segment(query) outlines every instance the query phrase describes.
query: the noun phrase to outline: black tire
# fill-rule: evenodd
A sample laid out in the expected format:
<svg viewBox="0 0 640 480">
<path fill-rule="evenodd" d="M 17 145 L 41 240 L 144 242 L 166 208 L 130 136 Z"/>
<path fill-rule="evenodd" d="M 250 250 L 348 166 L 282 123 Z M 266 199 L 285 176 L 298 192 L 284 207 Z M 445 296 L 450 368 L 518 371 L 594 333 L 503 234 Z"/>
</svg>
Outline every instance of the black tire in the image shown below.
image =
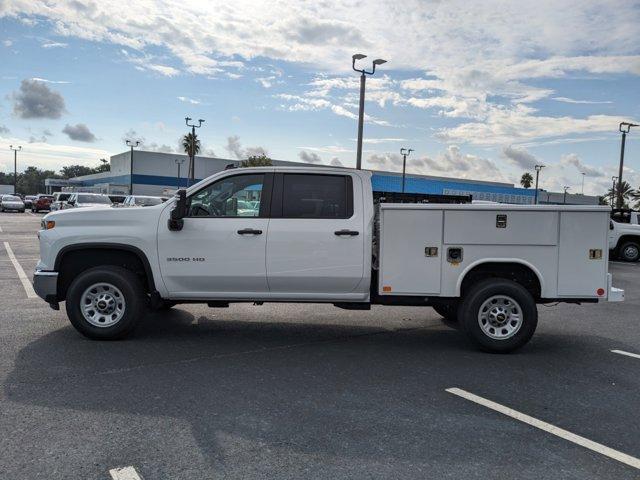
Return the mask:
<svg viewBox="0 0 640 480">
<path fill-rule="evenodd" d="M 507 353 L 515 350 L 525 345 L 532 338 L 537 326 L 538 314 L 536 304 L 532 294 L 522 286 L 510 280 L 491 278 L 483 281 L 473 286 L 465 296 L 460 306 L 458 316 L 461 326 L 469 339 L 482 350 L 494 353 Z M 506 324 L 494 327 L 492 323 L 480 318 L 480 310 L 486 302 L 491 302 L 483 308 L 486 316 L 490 316 L 495 307 L 499 313 L 492 319 Z M 519 327 L 515 328 L 509 320 L 511 314 L 519 312 L 520 318 Z M 511 313 L 502 314 L 500 308 L 505 308 L 499 303 L 504 301 Z M 505 338 L 494 338 L 503 334 Z M 497 307 L 492 306 L 494 300 Z M 508 330 L 515 330 L 511 334 Z M 501 301 L 499 297 L 504 297 Z"/>
<path fill-rule="evenodd" d="M 90 339 L 101 340 L 115 340 L 125 338 L 135 327 L 144 314 L 148 302 L 142 283 L 136 274 L 123 268 L 114 266 L 103 266 L 86 270 L 76 277 L 69 287 L 66 296 L 66 309 L 68 317 L 73 326 L 82 334 Z M 124 298 L 122 317 L 115 324 L 108 326 L 97 326 L 89 322 L 82 313 L 81 306 L 81 299 L 83 295 L 91 286 L 100 283 L 105 283 L 116 287 L 121 293 Z"/>
<path fill-rule="evenodd" d="M 620 246 L 618 250 L 618 257 L 622 260 L 628 262 L 637 262 L 640 258 L 640 243 L 633 241 L 627 241 Z"/>
<path fill-rule="evenodd" d="M 38 213 L 38 210 L 37 209 L 33 209 L 32 207 L 31 212 L 34 213 Z"/>
</svg>

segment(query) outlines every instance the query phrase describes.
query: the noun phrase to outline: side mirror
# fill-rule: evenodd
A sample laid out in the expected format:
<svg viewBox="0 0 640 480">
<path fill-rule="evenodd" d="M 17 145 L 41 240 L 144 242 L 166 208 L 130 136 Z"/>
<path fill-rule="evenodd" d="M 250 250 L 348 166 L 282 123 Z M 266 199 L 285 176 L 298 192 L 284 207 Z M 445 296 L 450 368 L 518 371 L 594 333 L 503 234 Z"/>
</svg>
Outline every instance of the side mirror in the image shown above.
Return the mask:
<svg viewBox="0 0 640 480">
<path fill-rule="evenodd" d="M 168 221 L 168 226 L 169 230 L 174 231 L 178 231 L 182 230 L 183 226 L 183 218 L 186 216 L 187 212 L 186 190 L 181 189 L 176 192 L 177 200 L 175 206 L 170 213 L 170 217 Z"/>
</svg>

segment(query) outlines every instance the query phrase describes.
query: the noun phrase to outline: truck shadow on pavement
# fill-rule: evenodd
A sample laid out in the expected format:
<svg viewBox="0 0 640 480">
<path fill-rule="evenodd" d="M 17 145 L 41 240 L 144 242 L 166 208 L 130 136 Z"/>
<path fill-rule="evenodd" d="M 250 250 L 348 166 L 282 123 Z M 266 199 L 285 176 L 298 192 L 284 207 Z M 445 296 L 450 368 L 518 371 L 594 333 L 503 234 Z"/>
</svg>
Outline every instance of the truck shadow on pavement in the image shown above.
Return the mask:
<svg viewBox="0 0 640 480">
<path fill-rule="evenodd" d="M 5 396 L 13 402 L 76 411 L 179 418 L 188 422 L 194 440 L 200 455 L 216 473 L 241 477 L 248 466 L 261 476 L 321 477 L 364 473 L 375 467 L 378 477 L 414 476 L 416 465 L 430 465 L 431 474 L 464 472 L 485 455 L 481 444 L 469 447 L 465 456 L 451 466 L 451 453 L 460 447 L 461 432 L 455 427 L 458 418 L 469 413 L 469 406 L 453 400 L 443 389 L 453 386 L 505 393 L 549 381 L 549 372 L 553 370 L 554 382 L 566 382 L 585 367 L 584 361 L 573 367 L 567 357 L 593 358 L 592 339 L 542 335 L 516 355 L 489 355 L 472 350 L 461 333 L 439 325 L 420 328 L 390 330 L 357 326 L 284 323 L 196 318 L 186 311 L 178 310 L 149 316 L 132 339 L 118 342 L 95 342 L 84 339 L 70 327 L 51 332 L 21 349 L 4 387 Z M 518 441 L 501 445 L 504 461 L 492 458 L 501 474 L 519 476 L 522 466 L 509 460 L 518 454 Z M 146 452 L 145 463 L 156 461 L 162 478 L 163 444 L 171 445 L 176 432 L 166 430 L 155 435 L 153 453 Z M 145 442 L 130 432 L 121 432 L 117 442 Z"/>
</svg>

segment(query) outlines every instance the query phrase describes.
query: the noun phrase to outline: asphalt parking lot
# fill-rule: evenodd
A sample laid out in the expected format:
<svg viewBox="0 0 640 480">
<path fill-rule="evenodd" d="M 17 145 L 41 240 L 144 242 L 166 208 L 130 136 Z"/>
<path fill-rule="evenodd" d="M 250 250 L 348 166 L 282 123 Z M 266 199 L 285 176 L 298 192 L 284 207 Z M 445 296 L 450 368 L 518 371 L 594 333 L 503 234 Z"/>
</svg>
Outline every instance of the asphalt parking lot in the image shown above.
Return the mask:
<svg viewBox="0 0 640 480">
<path fill-rule="evenodd" d="M 637 478 L 640 474 L 640 315 L 640 265 L 611 263 L 615 285 L 626 289 L 626 303 L 618 304 L 540 306 L 540 324 L 532 342 L 514 355 L 492 355 L 475 351 L 460 333 L 443 325 L 435 311 L 426 308 L 378 307 L 369 312 L 353 312 L 320 305 L 237 305 L 227 309 L 210 309 L 204 306 L 179 306 L 169 312 L 150 314 L 130 339 L 118 342 L 94 342 L 83 338 L 70 326 L 63 311 L 53 311 L 39 298 L 31 298 L 18 273 L 22 267 L 29 279 L 38 259 L 37 231 L 41 215 L 0 213 L 0 479 L 99 479 L 122 478 L 166 479 L 265 478 L 563 478 Z"/>
</svg>

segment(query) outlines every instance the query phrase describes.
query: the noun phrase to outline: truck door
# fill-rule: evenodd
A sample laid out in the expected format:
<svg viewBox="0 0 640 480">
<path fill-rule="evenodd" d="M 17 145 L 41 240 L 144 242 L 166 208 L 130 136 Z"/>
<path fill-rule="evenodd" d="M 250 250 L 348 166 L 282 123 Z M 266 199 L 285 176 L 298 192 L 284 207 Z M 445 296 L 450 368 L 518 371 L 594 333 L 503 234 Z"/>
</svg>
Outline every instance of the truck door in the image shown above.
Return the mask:
<svg viewBox="0 0 640 480">
<path fill-rule="evenodd" d="M 158 246 L 159 262 L 165 286 L 173 298 L 200 298 L 231 297 L 248 298 L 265 295 L 268 291 L 266 278 L 265 251 L 268 222 L 268 205 L 270 197 L 272 173 L 250 173 L 227 176 L 202 188 L 187 199 L 188 215 L 183 219 L 184 225 L 181 231 L 170 231 L 167 226 L 170 208 L 164 210 L 158 229 Z"/>
<path fill-rule="evenodd" d="M 364 241 L 370 241 L 365 230 L 361 179 L 357 176 L 336 174 L 298 173 L 275 174 L 271 214 L 267 242 L 267 276 L 270 292 L 274 294 L 292 294 L 301 298 L 328 295 L 356 293 L 364 275 Z"/>
</svg>

